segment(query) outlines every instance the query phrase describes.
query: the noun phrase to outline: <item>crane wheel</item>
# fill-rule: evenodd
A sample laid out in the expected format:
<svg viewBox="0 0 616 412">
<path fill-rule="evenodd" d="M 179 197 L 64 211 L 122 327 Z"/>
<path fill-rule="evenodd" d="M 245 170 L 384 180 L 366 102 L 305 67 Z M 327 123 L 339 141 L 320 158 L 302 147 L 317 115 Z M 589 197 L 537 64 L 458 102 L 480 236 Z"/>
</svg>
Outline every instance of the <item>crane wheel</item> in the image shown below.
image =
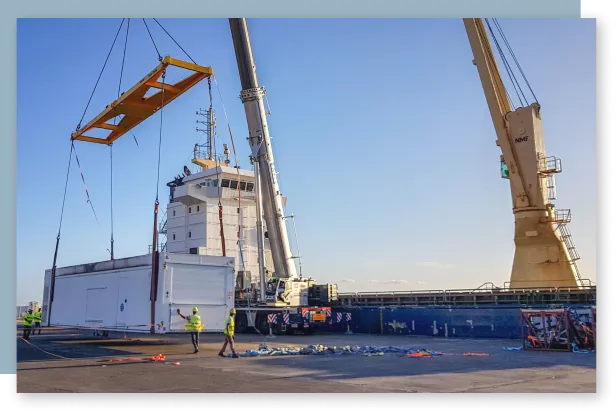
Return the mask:
<svg viewBox="0 0 616 412">
<path fill-rule="evenodd" d="M 255 323 L 257 328 L 261 333 L 262 334 L 269 334 L 269 324 L 267 318 L 267 314 L 262 314 L 258 315 Z"/>
</svg>

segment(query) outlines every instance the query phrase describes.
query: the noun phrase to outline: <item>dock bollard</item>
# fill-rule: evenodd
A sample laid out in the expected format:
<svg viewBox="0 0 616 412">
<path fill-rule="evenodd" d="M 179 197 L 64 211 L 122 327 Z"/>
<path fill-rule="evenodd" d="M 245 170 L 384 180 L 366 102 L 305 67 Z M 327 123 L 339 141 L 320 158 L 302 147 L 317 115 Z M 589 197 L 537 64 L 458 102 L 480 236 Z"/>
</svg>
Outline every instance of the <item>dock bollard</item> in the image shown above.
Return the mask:
<svg viewBox="0 0 616 412">
<path fill-rule="evenodd" d="M 269 324 L 269 333 L 266 337 L 270 339 L 276 338 L 275 337 L 275 336 L 272 332 L 272 326 L 273 325 Z"/>
<path fill-rule="evenodd" d="M 346 313 L 346 319 L 347 329 L 345 333 L 344 334 L 348 335 L 352 335 L 353 333 L 350 328 L 351 314 L 352 313 Z"/>
<path fill-rule="evenodd" d="M 277 316 L 277 314 L 268 314 L 268 321 L 269 329 L 269 333 L 266 337 L 270 339 L 276 338 L 275 337 L 275 336 L 272 332 L 272 325 L 275 320 L 276 320 Z"/>
</svg>

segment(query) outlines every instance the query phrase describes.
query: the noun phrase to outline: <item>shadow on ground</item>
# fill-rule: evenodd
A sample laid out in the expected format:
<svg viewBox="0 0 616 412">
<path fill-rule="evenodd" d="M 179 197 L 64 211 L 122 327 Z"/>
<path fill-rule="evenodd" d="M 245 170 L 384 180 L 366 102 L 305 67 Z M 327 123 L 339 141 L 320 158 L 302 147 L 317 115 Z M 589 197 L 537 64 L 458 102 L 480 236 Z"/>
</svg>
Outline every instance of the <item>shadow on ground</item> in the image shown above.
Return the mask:
<svg viewBox="0 0 616 412">
<path fill-rule="evenodd" d="M 221 344 L 221 336 L 205 334 L 201 337 L 201 353 L 191 356 L 190 338 L 184 334 L 159 336 L 135 335 L 125 338 L 116 335 L 104 338 L 49 331 L 49 335 L 33 336 L 32 341 L 41 351 L 19 340 L 17 354 L 19 365 L 18 374 L 21 384 L 46 385 L 50 388 L 60 388 L 64 385 L 76 385 L 76 390 L 99 390 L 120 391 L 129 390 L 128 386 L 116 389 L 115 380 L 128 375 L 146 379 L 151 386 L 137 386 L 131 389 L 166 392 L 170 375 L 194 376 L 199 385 L 194 390 L 202 391 L 228 379 L 243 379 L 247 382 L 257 381 L 286 380 L 303 383 L 306 388 L 315 382 L 359 385 L 363 388 L 411 391 L 442 391 L 444 387 L 452 391 L 479 390 L 509 386 L 524 392 L 551 391 L 561 390 L 595 392 L 596 358 L 595 353 L 585 354 L 558 352 L 506 351 L 501 347 L 519 345 L 519 341 L 486 339 L 459 339 L 418 336 L 393 336 L 332 334 L 308 336 L 279 336 L 271 340 L 248 334 L 237 336 L 236 344 L 240 354 L 263 343 L 271 347 L 306 346 L 313 344 L 332 346 L 356 345 L 363 346 L 394 346 L 438 351 L 447 355 L 425 358 L 412 358 L 399 354 L 386 354 L 382 356 L 344 355 L 307 355 L 268 357 L 248 357 L 240 359 L 223 359 L 216 356 Z M 97 385 L 80 381 L 90 368 L 104 366 L 95 375 L 111 381 Z M 181 360 L 181 366 L 163 365 L 147 365 L 149 355 L 164 353 L 170 363 Z M 483 353 L 488 356 L 463 356 L 464 352 Z M 41 350 L 69 358 L 65 360 L 47 354 Z M 165 374 L 158 376 L 159 367 L 165 369 Z M 38 365 L 29 361 L 42 361 Z M 265 391 L 259 385 L 258 392 Z"/>
</svg>

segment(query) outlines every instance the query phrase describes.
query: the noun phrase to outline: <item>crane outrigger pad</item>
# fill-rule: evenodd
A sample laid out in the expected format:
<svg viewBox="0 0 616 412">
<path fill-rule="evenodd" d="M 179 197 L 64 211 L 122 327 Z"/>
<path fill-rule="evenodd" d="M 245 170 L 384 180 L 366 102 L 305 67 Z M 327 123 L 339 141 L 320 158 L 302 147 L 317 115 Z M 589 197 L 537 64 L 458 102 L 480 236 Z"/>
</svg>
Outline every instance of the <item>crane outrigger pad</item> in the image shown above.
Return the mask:
<svg viewBox="0 0 616 412">
<path fill-rule="evenodd" d="M 198 65 L 166 56 L 155 69 L 147 75 L 133 87 L 122 95 L 97 116 L 83 127 L 72 133 L 71 140 L 76 140 L 109 145 L 179 96 L 204 79 L 211 76 L 213 72 L 212 68 Z M 187 77 L 173 84 L 160 83 L 159 79 L 170 65 L 194 72 Z M 91 137 L 84 134 L 93 129 L 103 129 L 112 131 L 104 138 Z M 122 115 L 124 116 L 116 126 L 106 122 Z M 148 97 L 144 97 L 152 87 L 160 91 Z M 164 96 L 160 96 L 164 90 Z"/>
</svg>

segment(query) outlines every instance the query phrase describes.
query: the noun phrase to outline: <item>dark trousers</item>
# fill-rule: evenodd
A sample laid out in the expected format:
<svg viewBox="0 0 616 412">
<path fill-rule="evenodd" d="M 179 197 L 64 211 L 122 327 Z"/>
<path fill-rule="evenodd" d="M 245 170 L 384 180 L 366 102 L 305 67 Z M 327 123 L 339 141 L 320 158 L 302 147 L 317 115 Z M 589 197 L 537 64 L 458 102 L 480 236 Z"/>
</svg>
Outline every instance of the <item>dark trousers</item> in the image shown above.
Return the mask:
<svg viewBox="0 0 616 412">
<path fill-rule="evenodd" d="M 37 331 L 38 329 L 38 333 L 40 336 L 41 332 L 41 322 L 35 322 L 34 326 Z M 31 332 L 34 334 L 36 331 Z"/>
<path fill-rule="evenodd" d="M 196 351 L 198 351 L 199 347 L 199 332 L 197 331 L 193 331 L 195 332 L 191 332 L 191 339 L 193 346 Z"/>
<path fill-rule="evenodd" d="M 23 333 L 23 339 L 28 340 L 30 339 L 30 335 L 32 331 L 32 327 L 30 326 L 24 326 Z"/>
<path fill-rule="evenodd" d="M 220 352 L 220 354 L 224 354 L 225 351 L 227 347 L 227 345 L 229 345 L 233 355 L 237 355 L 236 354 L 234 343 L 234 336 L 228 335 L 226 335 L 224 344 Z"/>
</svg>

